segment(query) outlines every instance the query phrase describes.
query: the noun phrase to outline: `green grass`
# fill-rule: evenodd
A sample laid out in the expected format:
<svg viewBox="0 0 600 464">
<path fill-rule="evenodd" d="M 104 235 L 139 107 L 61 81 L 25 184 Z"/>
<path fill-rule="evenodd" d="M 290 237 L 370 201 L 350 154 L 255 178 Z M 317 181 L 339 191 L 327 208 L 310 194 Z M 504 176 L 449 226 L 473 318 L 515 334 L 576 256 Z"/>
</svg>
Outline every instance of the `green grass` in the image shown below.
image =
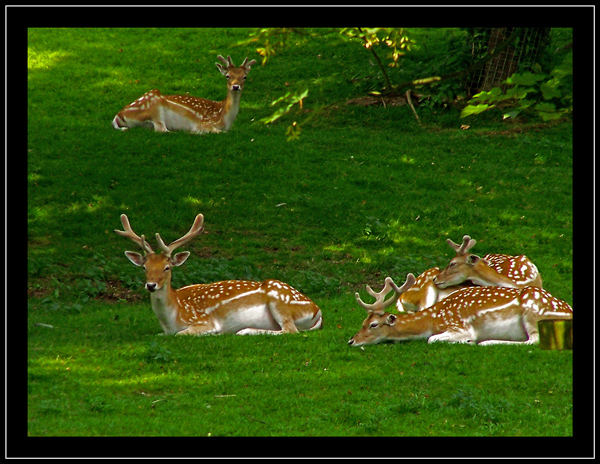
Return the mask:
<svg viewBox="0 0 600 464">
<path fill-rule="evenodd" d="M 504 123 L 487 114 L 468 120 L 469 130 L 461 130 L 458 110 L 420 107 L 421 128 L 408 107 L 359 107 L 344 104 L 383 82 L 364 51 L 350 44 L 310 43 L 251 69 L 242 99 L 240 113 L 230 133 L 199 136 L 183 133 L 158 134 L 141 128 L 122 133 L 109 125 L 116 112 L 151 88 L 218 99 L 225 98 L 225 82 L 214 66 L 217 54 L 231 54 L 235 62 L 258 57 L 254 49 L 234 46 L 246 36 L 246 30 L 176 30 L 31 29 L 28 38 L 28 433 L 33 436 L 59 435 L 328 436 L 571 436 L 573 432 L 572 352 L 545 352 L 536 347 L 475 347 L 411 343 L 352 349 L 345 342 L 357 332 L 364 315 L 352 296 L 367 284 L 380 285 L 388 274 L 401 282 L 409 271 L 417 274 L 434 265 L 445 265 L 452 256 L 446 237 L 458 242 L 464 233 L 478 240 L 476 253 L 526 254 L 537 264 L 549 292 L 573 304 L 572 124 L 537 125 L 535 121 Z M 314 299 L 323 310 L 325 326 L 320 332 L 279 337 L 162 337 L 142 284 L 144 275 L 125 258 L 122 251 L 136 247 L 114 233 L 121 213 L 127 213 L 136 232 L 172 240 L 187 232 L 196 214 L 204 213 L 206 233 L 187 246 L 193 256 L 174 272 L 174 287 L 233 278 L 285 280 Z M 256 122 L 274 110 L 268 105 L 282 93 L 311 86 L 303 111 L 329 105 L 320 116 L 303 126 L 301 139 L 286 143 L 284 127 L 310 113 L 291 114 L 269 127 Z M 403 74 L 418 69 L 438 46 L 448 47 L 444 30 L 413 30 L 421 46 L 405 58 Z"/>
<path fill-rule="evenodd" d="M 482 347 L 426 344 L 421 342 L 351 349 L 344 343 L 362 319 L 362 310 L 348 311 L 346 298 L 331 299 L 327 308 L 330 326 L 318 332 L 281 337 L 238 337 L 230 335 L 195 338 L 155 336 L 156 328 L 146 305 L 117 304 L 109 308 L 96 302 L 67 322 L 63 314 L 33 315 L 30 320 L 56 324 L 54 329 L 30 326 L 29 393 L 29 431 L 33 436 L 62 435 L 267 436 L 497 436 L 572 436 L 572 384 L 570 374 L 572 353 L 543 351 L 533 347 Z"/>
</svg>

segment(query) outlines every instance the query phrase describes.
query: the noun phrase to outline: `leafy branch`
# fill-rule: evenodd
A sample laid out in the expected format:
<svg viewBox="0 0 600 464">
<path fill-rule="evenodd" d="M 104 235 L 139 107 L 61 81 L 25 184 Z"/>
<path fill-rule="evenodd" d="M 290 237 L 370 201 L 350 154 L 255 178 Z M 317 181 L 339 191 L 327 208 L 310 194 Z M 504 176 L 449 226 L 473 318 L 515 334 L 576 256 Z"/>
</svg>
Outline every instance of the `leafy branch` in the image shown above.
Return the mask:
<svg viewBox="0 0 600 464">
<path fill-rule="evenodd" d="M 390 28 L 359 28 L 345 28 L 341 30 L 340 34 L 352 40 L 356 39 L 361 42 L 364 47 L 371 52 L 385 80 L 385 88 L 389 90 L 393 87 L 391 83 L 387 72 L 381 60 L 376 52 L 376 47 L 384 43 L 392 51 L 386 56 L 392 60 L 388 65 L 390 67 L 398 67 L 400 57 L 404 56 L 406 51 L 410 51 L 414 42 L 404 33 L 404 29 Z"/>
<path fill-rule="evenodd" d="M 243 45 L 259 45 L 256 50 L 261 55 L 263 65 L 285 48 L 305 43 L 309 40 L 320 37 L 329 37 L 335 33 L 344 41 L 355 41 L 370 52 L 383 77 L 386 86 L 380 91 L 372 91 L 371 94 L 386 96 L 405 95 L 418 121 L 420 122 L 410 98 L 410 90 L 416 88 L 466 76 L 498 56 L 521 34 L 522 29 L 516 27 L 503 42 L 493 49 L 487 51 L 482 57 L 463 69 L 443 75 L 432 75 L 414 79 L 394 85 L 391 80 L 386 67 L 400 67 L 400 58 L 410 51 L 414 41 L 407 36 L 403 28 L 357 28 L 336 29 L 278 28 L 264 28 L 253 31 L 248 39 L 242 42 Z M 302 110 L 304 101 L 308 96 L 308 88 L 294 93 L 290 92 L 272 102 L 271 106 L 282 104 L 273 114 L 259 120 L 266 124 L 272 123 L 292 111 L 296 105 Z M 476 114 L 494 106 L 493 101 L 499 101 L 501 91 L 493 89 L 492 93 L 485 94 L 481 93 L 471 101 L 463 115 Z M 527 94 L 534 91 L 522 84 L 516 84 L 514 89 L 502 96 L 502 100 L 519 100 L 525 108 Z M 286 130 L 287 141 L 297 139 L 301 132 L 301 126 L 314 117 L 314 113 L 300 123 L 295 119 Z M 539 102 L 536 107 L 543 117 L 552 118 L 552 102 Z M 543 94 L 545 98 L 558 88 L 557 82 L 554 77 L 545 83 Z M 386 48 L 387 66 L 377 51 Z M 526 76 L 525 80 L 532 78 Z"/>
<path fill-rule="evenodd" d="M 283 96 L 277 99 L 270 104 L 274 106 L 284 101 L 284 106 L 281 107 L 271 115 L 261 119 L 258 121 L 267 124 L 272 123 L 284 115 L 290 112 L 294 105 L 298 104 L 300 109 L 303 107 L 303 101 L 308 95 L 308 89 L 297 93 L 288 92 Z M 300 126 L 295 120 L 286 130 L 286 136 L 288 141 L 289 141 L 299 138 L 301 130 Z"/>
<path fill-rule="evenodd" d="M 296 45 L 304 43 L 310 39 L 319 37 L 330 36 L 336 32 L 344 40 L 358 41 L 365 48 L 370 51 L 382 74 L 385 82 L 385 88 L 391 91 L 392 85 L 384 64 L 375 49 L 384 46 L 390 51 L 386 56 L 390 60 L 388 67 L 398 67 L 400 58 L 409 50 L 414 42 L 404 33 L 404 29 L 384 28 L 353 28 L 331 29 L 283 28 L 263 28 L 252 31 L 249 38 L 237 45 L 259 45 L 256 49 L 262 60 L 263 65 L 292 43 Z M 272 123 L 292 111 L 296 103 L 301 110 L 304 101 L 308 96 L 308 88 L 294 93 L 290 92 L 272 102 L 271 107 L 283 103 L 274 113 L 260 120 L 264 124 Z M 293 140 L 298 138 L 301 132 L 301 125 L 298 121 L 294 121 L 286 130 L 287 141 Z M 322 107 L 303 120 L 303 125 L 324 108 Z"/>
<path fill-rule="evenodd" d="M 291 45 L 300 45 L 312 38 L 323 36 L 330 34 L 333 29 L 324 29 L 316 31 L 306 28 L 261 28 L 253 30 L 249 35 L 249 38 L 238 43 L 239 46 L 259 45 L 256 49 L 257 53 L 262 57 L 261 65 L 265 65 L 267 61 Z"/>
<path fill-rule="evenodd" d="M 559 65 L 548 74 L 540 73 L 536 74 L 529 72 L 515 73 L 503 82 L 506 88 L 495 87 L 488 91 L 484 91 L 477 94 L 471 99 L 461 113 L 462 118 L 478 114 L 493 108 L 503 109 L 503 119 L 516 117 L 522 112 L 534 112 L 546 122 L 570 115 L 573 110 L 573 92 L 572 85 L 573 63 L 573 54 L 570 50 Z M 511 110 L 506 112 L 505 108 Z"/>
<path fill-rule="evenodd" d="M 515 28 L 509 37 L 497 47 L 489 51 L 482 57 L 469 66 L 459 71 L 452 72 L 441 76 L 431 76 L 403 82 L 393 87 L 392 92 L 401 91 L 406 88 L 434 83 L 458 78 L 466 76 L 483 66 L 501 53 L 518 37 L 521 31 L 519 28 Z"/>
</svg>

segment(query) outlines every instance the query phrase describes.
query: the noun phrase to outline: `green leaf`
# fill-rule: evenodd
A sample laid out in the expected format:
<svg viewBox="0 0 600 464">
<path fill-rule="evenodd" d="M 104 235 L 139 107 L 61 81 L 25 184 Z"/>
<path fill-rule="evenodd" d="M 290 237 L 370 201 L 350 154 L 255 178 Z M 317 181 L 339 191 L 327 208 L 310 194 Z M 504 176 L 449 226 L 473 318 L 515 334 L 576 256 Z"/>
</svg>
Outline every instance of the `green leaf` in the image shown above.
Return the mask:
<svg viewBox="0 0 600 464">
<path fill-rule="evenodd" d="M 462 110 L 461 115 L 460 117 L 463 118 L 472 115 L 478 114 L 483 112 L 490 108 L 494 107 L 494 105 L 482 104 L 480 104 L 476 106 L 470 105 L 466 107 Z"/>
<path fill-rule="evenodd" d="M 285 133 L 286 135 L 286 139 L 288 142 L 293 140 L 297 140 L 300 136 L 301 131 L 301 127 L 294 121 L 292 125 L 288 126 Z"/>
<path fill-rule="evenodd" d="M 504 114 L 503 117 L 503 119 L 512 119 L 516 118 L 521 111 L 522 110 L 516 109 L 514 110 Z"/>
<path fill-rule="evenodd" d="M 271 102 L 270 106 L 274 106 L 280 102 L 285 100 L 289 98 L 291 94 L 291 92 L 287 92 L 286 94 L 282 96 Z"/>
<path fill-rule="evenodd" d="M 551 103 L 544 102 L 543 103 L 539 103 L 533 108 L 537 111 L 550 112 L 556 112 L 556 107 L 555 105 Z"/>
<path fill-rule="evenodd" d="M 565 115 L 561 112 L 556 111 L 558 112 L 551 113 L 545 112 L 540 112 L 538 113 L 541 118 L 542 118 L 544 122 L 547 122 L 552 120 L 556 120 L 561 118 Z"/>
<path fill-rule="evenodd" d="M 502 94 L 502 90 L 498 87 L 494 87 L 489 91 L 483 91 L 473 96 L 470 102 L 483 102 L 488 101 L 492 102 L 497 100 L 498 97 Z"/>
<path fill-rule="evenodd" d="M 524 88 L 519 86 L 515 86 L 507 90 L 505 95 L 504 95 L 503 99 L 524 99 L 527 95 L 528 93 L 537 91 L 536 90 L 536 89 L 530 87 L 528 88 Z"/>
<path fill-rule="evenodd" d="M 293 105 L 300 102 L 308 96 L 308 89 L 306 89 L 302 92 L 293 94 L 290 92 L 286 93 L 284 96 L 277 99 L 271 103 L 271 107 L 283 101 L 288 105 L 278 109 L 276 112 L 269 116 L 263 118 L 258 121 L 267 124 L 272 123 L 284 115 L 288 113 L 292 109 Z"/>
<path fill-rule="evenodd" d="M 573 74 L 573 56 L 572 52 L 567 54 L 561 64 L 556 68 L 551 73 L 554 77 L 559 79 Z"/>
<path fill-rule="evenodd" d="M 530 72 L 526 72 L 522 74 L 515 73 L 505 81 L 505 83 L 515 85 L 531 86 L 544 79 L 548 76 L 544 74 L 534 74 Z"/>
<path fill-rule="evenodd" d="M 546 122 L 547 121 L 559 119 L 565 115 L 567 110 L 557 110 L 555 105 L 547 102 L 543 102 L 536 105 L 534 108 L 538 113 L 541 118 Z"/>
<path fill-rule="evenodd" d="M 540 86 L 544 99 L 549 100 L 553 98 L 559 98 L 563 95 L 559 88 L 560 84 L 560 80 L 555 78 L 552 79 L 542 84 Z"/>
</svg>

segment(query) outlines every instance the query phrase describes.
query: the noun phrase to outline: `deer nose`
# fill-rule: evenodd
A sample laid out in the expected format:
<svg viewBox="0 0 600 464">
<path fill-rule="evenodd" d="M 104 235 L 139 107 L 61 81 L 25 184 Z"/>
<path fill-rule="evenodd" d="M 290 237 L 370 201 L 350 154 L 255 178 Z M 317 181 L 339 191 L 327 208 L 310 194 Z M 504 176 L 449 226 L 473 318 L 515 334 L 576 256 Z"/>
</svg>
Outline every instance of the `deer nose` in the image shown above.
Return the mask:
<svg viewBox="0 0 600 464">
<path fill-rule="evenodd" d="M 157 284 L 152 282 L 147 282 L 146 285 L 146 289 L 150 292 L 154 292 L 156 289 Z"/>
<path fill-rule="evenodd" d="M 241 90 L 241 86 L 238 84 L 233 84 L 232 86 L 232 90 L 236 91 Z"/>
<path fill-rule="evenodd" d="M 355 342 L 355 341 L 353 338 L 348 341 L 348 345 L 350 345 L 350 346 L 354 344 Z"/>
</svg>

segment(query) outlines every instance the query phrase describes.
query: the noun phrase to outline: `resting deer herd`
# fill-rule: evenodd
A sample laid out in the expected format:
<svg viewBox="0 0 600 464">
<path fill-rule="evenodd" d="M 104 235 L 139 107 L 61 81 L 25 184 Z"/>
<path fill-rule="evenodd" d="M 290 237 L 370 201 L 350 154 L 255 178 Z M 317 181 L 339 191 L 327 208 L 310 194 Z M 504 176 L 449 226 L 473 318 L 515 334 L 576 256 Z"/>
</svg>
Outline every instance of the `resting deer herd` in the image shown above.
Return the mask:
<svg viewBox="0 0 600 464">
<path fill-rule="evenodd" d="M 421 339 L 431 342 L 467 343 L 483 345 L 502 344 L 534 344 L 539 342 L 537 322 L 548 319 L 572 319 L 572 308 L 566 302 L 555 297 L 542 288 L 542 278 L 536 266 L 524 255 L 487 254 L 482 257 L 468 252 L 477 243 L 466 234 L 461 245 L 447 241 L 457 254 L 443 270 L 437 267 L 426 270 L 416 278 L 410 273 L 399 288 L 390 277 L 385 278 L 383 290 L 376 292 L 367 284 L 366 290 L 376 301 L 366 304 L 356 292 L 356 301 L 368 314 L 357 334 L 348 341 L 349 346 L 362 346 L 388 341 L 394 342 Z M 128 238 L 142 248 L 143 254 L 127 251 L 126 256 L 134 264 L 144 269 L 152 307 L 165 334 L 198 335 L 227 333 L 244 334 L 281 334 L 320 329 L 323 324 L 322 311 L 312 300 L 286 283 L 276 280 L 266 280 L 262 282 L 229 280 L 207 284 L 189 285 L 176 290 L 171 287 L 172 269 L 185 263 L 191 252 L 185 251 L 173 255 L 174 251 L 202 233 L 204 217 L 199 213 L 187 234 L 167 245 L 157 232 L 156 240 L 163 253 L 155 253 L 143 235 L 139 236 L 132 230 L 128 217 L 123 213 L 121 220 L 124 230 L 114 230 L 117 234 Z M 124 130 L 137 126 L 148 126 L 159 132 L 182 130 L 196 133 L 221 132 L 230 129 L 239 111 L 241 95 L 247 75 L 255 61 L 246 59 L 237 68 L 229 55 L 226 59 L 219 55 L 217 67 L 227 80 L 227 97 L 223 102 L 216 102 L 187 95 L 162 95 L 158 89 L 151 90 L 123 109 L 114 118 L 112 124 L 115 129 Z M 394 305 L 397 313 L 385 311 Z"/>
<path fill-rule="evenodd" d="M 416 278 L 409 273 L 404 284 L 398 288 L 390 276 L 386 278 L 384 288 L 377 293 L 368 285 L 365 290 L 377 301 L 367 305 L 356 292 L 356 300 L 368 313 L 358 333 L 347 342 L 352 347 L 391 341 L 426 339 L 430 342 L 473 343 L 484 345 L 507 343 L 538 343 L 537 321 L 548 319 L 572 319 L 572 309 L 566 302 L 554 297 L 541 288 L 541 277 L 536 267 L 527 257 L 491 254 L 481 258 L 468 252 L 476 243 L 468 236 L 464 236 L 462 246 L 447 240 L 458 254 L 445 269 L 431 268 Z M 176 290 L 171 287 L 172 270 L 186 261 L 190 255 L 188 251 L 172 253 L 203 232 L 204 217 L 199 213 L 188 233 L 166 246 L 159 233 L 155 236 L 162 253 L 156 254 L 145 238 L 134 233 L 127 216 L 123 214 L 120 219 L 124 230 L 114 230 L 117 234 L 130 239 L 140 247 L 144 254 L 126 251 L 127 258 L 134 264 L 143 268 L 146 275 L 146 288 L 150 293 L 152 307 L 165 334 L 185 335 L 200 335 L 225 333 L 246 334 L 280 334 L 319 329 L 324 325 L 322 311 L 312 300 L 286 283 L 276 280 L 266 280 L 262 282 L 229 280 L 206 284 L 189 285 Z M 398 313 L 384 311 L 395 303 Z M 392 291 L 394 296 L 384 299 Z"/>
</svg>

